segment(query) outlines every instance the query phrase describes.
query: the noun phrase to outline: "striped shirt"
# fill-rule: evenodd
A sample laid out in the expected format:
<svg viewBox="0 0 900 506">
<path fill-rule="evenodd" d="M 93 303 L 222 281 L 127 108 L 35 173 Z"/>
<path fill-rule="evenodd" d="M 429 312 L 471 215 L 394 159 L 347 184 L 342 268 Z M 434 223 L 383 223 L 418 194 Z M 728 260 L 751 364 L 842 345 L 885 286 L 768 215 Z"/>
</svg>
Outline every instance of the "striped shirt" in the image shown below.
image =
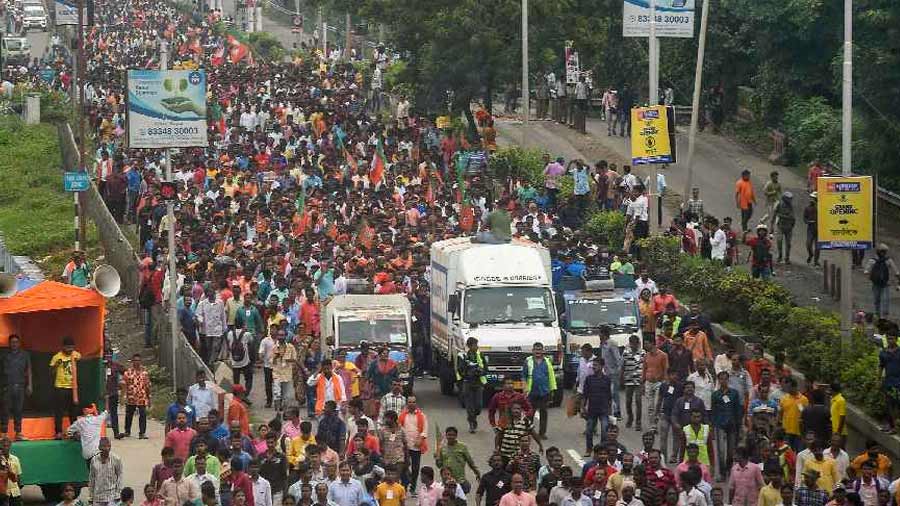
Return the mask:
<svg viewBox="0 0 900 506">
<path fill-rule="evenodd" d="M 624 378 L 624 382 L 625 386 L 639 386 L 642 380 L 644 359 L 646 353 L 641 349 L 634 351 L 629 347 L 625 349 L 622 355 Z"/>
<path fill-rule="evenodd" d="M 530 435 L 533 429 L 532 423 L 530 419 L 523 417 L 516 421 L 512 421 L 502 430 L 500 451 L 501 455 L 507 458 L 512 458 L 515 454 L 519 452 L 520 446 L 520 442 L 522 438 Z"/>
<path fill-rule="evenodd" d="M 91 494 L 91 498 L 94 503 L 102 503 L 118 501 L 122 487 L 123 469 L 121 460 L 117 455 L 110 453 L 105 463 L 99 454 L 90 460 L 89 481 L 89 487 Z"/>
</svg>

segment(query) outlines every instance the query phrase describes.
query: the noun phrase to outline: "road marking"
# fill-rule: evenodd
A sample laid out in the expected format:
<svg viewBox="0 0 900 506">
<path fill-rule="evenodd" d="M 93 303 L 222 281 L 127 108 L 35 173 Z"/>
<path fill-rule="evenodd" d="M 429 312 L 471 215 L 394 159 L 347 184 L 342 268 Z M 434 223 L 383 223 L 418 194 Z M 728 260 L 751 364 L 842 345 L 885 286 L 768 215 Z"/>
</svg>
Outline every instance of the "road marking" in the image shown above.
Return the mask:
<svg viewBox="0 0 900 506">
<path fill-rule="evenodd" d="M 570 457 L 579 467 L 584 467 L 585 463 L 582 457 L 579 452 L 573 449 L 568 449 L 567 452 Z"/>
</svg>

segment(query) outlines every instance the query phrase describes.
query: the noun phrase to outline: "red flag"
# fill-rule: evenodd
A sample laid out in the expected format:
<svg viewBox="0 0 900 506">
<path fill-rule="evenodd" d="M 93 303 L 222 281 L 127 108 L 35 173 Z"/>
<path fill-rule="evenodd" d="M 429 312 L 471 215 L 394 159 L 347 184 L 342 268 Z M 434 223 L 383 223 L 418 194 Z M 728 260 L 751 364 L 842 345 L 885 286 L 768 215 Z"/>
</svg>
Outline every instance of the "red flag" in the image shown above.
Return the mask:
<svg viewBox="0 0 900 506">
<path fill-rule="evenodd" d="M 220 43 L 215 51 L 211 57 L 211 63 L 214 67 L 218 67 L 224 64 L 225 60 L 225 49 L 224 44 Z"/>
<path fill-rule="evenodd" d="M 368 177 L 371 185 L 376 187 L 382 181 L 386 164 L 385 156 L 381 139 L 379 139 L 376 145 L 376 147 Z"/>
<path fill-rule="evenodd" d="M 232 64 L 236 64 L 249 55 L 249 48 L 234 37 L 229 35 L 227 40 L 230 47 L 229 52 L 229 60 Z"/>
</svg>

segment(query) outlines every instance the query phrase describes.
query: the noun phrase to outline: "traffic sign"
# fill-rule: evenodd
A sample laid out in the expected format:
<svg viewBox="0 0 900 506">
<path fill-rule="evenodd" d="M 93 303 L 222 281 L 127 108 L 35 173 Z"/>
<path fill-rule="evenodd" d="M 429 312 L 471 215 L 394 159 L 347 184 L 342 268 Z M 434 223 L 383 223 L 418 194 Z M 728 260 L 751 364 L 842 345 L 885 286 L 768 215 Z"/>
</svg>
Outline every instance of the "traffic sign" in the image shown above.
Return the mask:
<svg viewBox="0 0 900 506">
<path fill-rule="evenodd" d="M 67 192 L 80 192 L 87 191 L 90 186 L 90 179 L 88 173 L 83 171 L 76 172 L 64 172 L 64 190 Z"/>
</svg>

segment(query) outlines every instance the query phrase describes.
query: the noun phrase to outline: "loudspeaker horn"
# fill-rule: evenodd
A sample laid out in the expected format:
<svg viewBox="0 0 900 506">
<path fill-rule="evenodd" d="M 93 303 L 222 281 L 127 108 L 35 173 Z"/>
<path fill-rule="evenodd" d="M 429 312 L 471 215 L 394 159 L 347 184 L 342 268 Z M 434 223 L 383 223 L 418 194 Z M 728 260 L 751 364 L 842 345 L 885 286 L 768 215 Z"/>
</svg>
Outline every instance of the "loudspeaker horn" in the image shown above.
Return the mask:
<svg viewBox="0 0 900 506">
<path fill-rule="evenodd" d="M 11 297 L 16 294 L 17 288 L 17 279 L 14 275 L 7 273 L 0 273 L 0 298 L 7 298 Z"/>
<path fill-rule="evenodd" d="M 121 279 L 116 269 L 108 265 L 101 265 L 95 269 L 93 274 L 92 287 L 100 294 L 107 298 L 113 297 L 117 295 L 121 288 Z"/>
</svg>

